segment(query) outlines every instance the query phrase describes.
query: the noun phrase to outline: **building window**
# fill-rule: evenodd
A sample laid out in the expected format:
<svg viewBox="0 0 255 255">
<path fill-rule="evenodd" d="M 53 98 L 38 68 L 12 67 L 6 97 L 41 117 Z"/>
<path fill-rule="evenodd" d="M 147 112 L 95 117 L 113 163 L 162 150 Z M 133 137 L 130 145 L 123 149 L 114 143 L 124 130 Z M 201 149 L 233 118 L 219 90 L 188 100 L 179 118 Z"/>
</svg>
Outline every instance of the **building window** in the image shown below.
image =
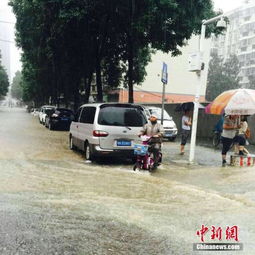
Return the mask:
<svg viewBox="0 0 255 255">
<path fill-rule="evenodd" d="M 245 40 L 242 40 L 240 44 L 241 47 L 247 46 L 248 42 L 246 38 Z"/>
<path fill-rule="evenodd" d="M 244 21 L 249 21 L 251 17 L 252 16 L 246 16 L 244 19 Z"/>
</svg>

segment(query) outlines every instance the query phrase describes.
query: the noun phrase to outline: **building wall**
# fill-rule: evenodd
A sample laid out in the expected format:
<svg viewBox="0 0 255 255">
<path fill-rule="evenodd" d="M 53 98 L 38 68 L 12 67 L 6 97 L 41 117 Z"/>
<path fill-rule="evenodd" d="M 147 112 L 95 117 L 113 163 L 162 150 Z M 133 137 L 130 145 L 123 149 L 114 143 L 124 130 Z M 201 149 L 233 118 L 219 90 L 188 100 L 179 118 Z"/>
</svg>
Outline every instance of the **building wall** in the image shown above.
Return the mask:
<svg viewBox="0 0 255 255">
<path fill-rule="evenodd" d="M 150 91 L 141 91 L 143 90 L 137 91 L 138 90 L 134 91 L 134 102 L 137 103 L 161 103 L 162 101 L 162 92 Z M 166 93 L 165 96 L 165 103 L 172 103 L 193 102 L 194 100 L 194 95 L 178 94 L 170 93 Z M 128 90 L 126 89 L 123 89 L 119 90 L 119 102 L 128 102 Z M 200 102 L 205 102 L 205 96 L 201 96 L 200 98 Z M 161 83 L 161 88 L 158 88 L 162 90 L 162 85 Z"/>
<path fill-rule="evenodd" d="M 188 45 L 182 48 L 181 47 L 182 55 L 176 57 L 172 57 L 171 54 L 165 54 L 159 51 L 152 56 L 152 62 L 148 65 L 146 69 L 147 75 L 145 80 L 141 86 L 134 86 L 135 94 L 135 99 L 138 102 L 148 102 L 149 100 L 153 100 L 150 102 L 161 101 L 162 86 L 161 77 L 162 66 L 164 61 L 168 66 L 168 83 L 166 86 L 166 96 L 167 102 L 179 102 L 192 101 L 194 100 L 194 96 L 197 90 L 197 86 L 199 81 L 196 73 L 188 71 L 188 60 L 190 54 L 198 51 L 199 43 L 199 36 L 194 36 L 188 41 Z M 210 57 L 211 39 L 203 41 L 204 49 L 204 56 L 203 60 L 205 63 L 205 68 L 201 75 L 202 84 L 200 93 L 202 100 L 205 100 L 206 84 L 208 69 L 209 55 Z"/>
<path fill-rule="evenodd" d="M 234 54 L 237 55 L 240 62 L 241 67 L 241 71 L 239 75 L 240 79 L 240 83 L 242 87 L 249 87 L 249 76 L 255 77 L 255 0 L 250 0 L 243 3 L 241 7 L 235 9 L 227 14 L 225 15 L 229 18 L 229 23 L 225 35 L 214 38 L 213 42 L 212 51 L 216 51 L 225 60 Z"/>
<path fill-rule="evenodd" d="M 9 78 L 10 78 L 11 72 L 11 44 L 7 41 L 11 41 L 11 37 L 10 33 L 9 28 L 10 25 L 6 23 L 0 22 L 0 49 L 2 58 L 1 59 L 2 64 L 6 70 Z M 0 20 L 3 20 L 5 16 L 3 11 L 0 10 Z"/>
<path fill-rule="evenodd" d="M 17 70 L 21 70 L 21 63 L 20 58 L 21 54 L 21 50 L 18 50 L 15 43 L 15 22 L 16 20 L 14 15 L 12 12 L 12 8 L 7 4 L 9 0 L 0 0 L 0 49 L 2 53 L 2 63 L 5 68 L 6 68 L 9 78 L 10 82 L 11 82 Z"/>
</svg>

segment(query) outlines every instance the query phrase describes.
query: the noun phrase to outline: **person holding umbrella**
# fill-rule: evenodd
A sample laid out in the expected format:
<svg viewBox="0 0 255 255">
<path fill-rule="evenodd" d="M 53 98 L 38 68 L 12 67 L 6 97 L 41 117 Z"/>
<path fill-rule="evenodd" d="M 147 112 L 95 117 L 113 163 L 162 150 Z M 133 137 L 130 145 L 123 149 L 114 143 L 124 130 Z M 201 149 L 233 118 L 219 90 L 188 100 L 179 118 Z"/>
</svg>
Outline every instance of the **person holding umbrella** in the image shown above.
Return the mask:
<svg viewBox="0 0 255 255">
<path fill-rule="evenodd" d="M 182 118 L 182 126 L 181 137 L 181 141 L 180 154 L 183 155 L 184 155 L 184 150 L 188 137 L 189 137 L 191 128 L 192 122 L 189 110 L 185 110 L 184 114 Z"/>
<path fill-rule="evenodd" d="M 223 145 L 222 150 L 222 166 L 225 167 L 227 163 L 226 160 L 226 156 L 228 151 L 229 151 L 232 144 L 236 135 L 237 129 L 240 128 L 239 120 L 239 116 L 237 115 L 229 115 L 224 117 L 223 130 L 221 138 L 222 144 Z"/>
<path fill-rule="evenodd" d="M 225 119 L 223 128 L 222 139 L 223 148 L 222 151 L 222 166 L 226 166 L 226 155 L 230 148 L 233 142 L 233 137 L 235 136 L 237 128 L 238 129 L 242 127 L 237 122 L 238 117 L 235 115 L 251 115 L 255 114 L 255 90 L 249 89 L 239 88 L 241 89 L 236 89 L 224 91 L 213 100 L 210 104 L 206 106 L 205 111 L 208 114 L 215 114 L 219 115 L 224 113 L 228 115 Z"/>
</svg>

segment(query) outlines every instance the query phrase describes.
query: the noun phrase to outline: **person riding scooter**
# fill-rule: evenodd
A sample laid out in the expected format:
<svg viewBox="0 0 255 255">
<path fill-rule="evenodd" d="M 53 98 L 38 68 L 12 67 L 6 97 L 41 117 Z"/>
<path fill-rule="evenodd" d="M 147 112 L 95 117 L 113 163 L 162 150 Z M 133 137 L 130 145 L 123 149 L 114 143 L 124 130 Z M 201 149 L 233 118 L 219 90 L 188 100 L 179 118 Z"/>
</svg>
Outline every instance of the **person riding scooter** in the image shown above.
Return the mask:
<svg viewBox="0 0 255 255">
<path fill-rule="evenodd" d="M 157 121 L 157 116 L 153 115 L 151 115 L 149 119 L 149 122 L 143 126 L 143 128 L 139 134 L 139 137 L 143 135 L 147 135 L 147 136 L 151 137 L 150 142 L 150 148 L 154 158 L 154 163 L 155 167 L 157 167 L 159 162 L 159 153 L 161 150 L 162 139 L 164 132 L 163 126 L 159 123 Z"/>
</svg>

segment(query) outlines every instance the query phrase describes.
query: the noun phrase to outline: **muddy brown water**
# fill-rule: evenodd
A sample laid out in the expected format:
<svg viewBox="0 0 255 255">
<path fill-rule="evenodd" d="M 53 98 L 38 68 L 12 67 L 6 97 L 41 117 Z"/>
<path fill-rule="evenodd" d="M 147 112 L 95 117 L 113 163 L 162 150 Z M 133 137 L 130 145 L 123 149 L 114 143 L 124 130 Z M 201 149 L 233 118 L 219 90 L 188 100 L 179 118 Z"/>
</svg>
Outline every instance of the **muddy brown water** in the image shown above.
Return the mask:
<svg viewBox="0 0 255 255">
<path fill-rule="evenodd" d="M 166 158 L 163 165 L 153 174 L 145 172 L 133 172 L 131 163 L 121 161 L 94 163 L 85 163 L 81 153 L 70 151 L 68 147 L 68 131 L 50 131 L 40 124 L 37 118 L 20 109 L 0 108 L 1 121 L 0 130 L 1 147 L 0 152 L 0 254 L 203 254 L 202 252 L 193 252 L 192 247 L 193 243 L 197 243 L 201 240 L 196 234 L 203 224 L 209 228 L 213 225 L 224 229 L 228 226 L 238 226 L 240 242 L 244 244 L 244 251 L 239 254 L 255 254 L 255 168 L 238 168 L 214 166 L 189 166 L 184 163 L 171 161 Z M 165 152 L 174 146 L 178 149 L 178 144 L 168 143 L 164 147 Z M 204 238 L 208 242 L 212 242 L 209 231 Z M 218 254 L 217 252 L 205 252 L 204 254 Z M 224 242 L 225 237 L 223 232 L 223 240 L 217 242 Z"/>
</svg>

